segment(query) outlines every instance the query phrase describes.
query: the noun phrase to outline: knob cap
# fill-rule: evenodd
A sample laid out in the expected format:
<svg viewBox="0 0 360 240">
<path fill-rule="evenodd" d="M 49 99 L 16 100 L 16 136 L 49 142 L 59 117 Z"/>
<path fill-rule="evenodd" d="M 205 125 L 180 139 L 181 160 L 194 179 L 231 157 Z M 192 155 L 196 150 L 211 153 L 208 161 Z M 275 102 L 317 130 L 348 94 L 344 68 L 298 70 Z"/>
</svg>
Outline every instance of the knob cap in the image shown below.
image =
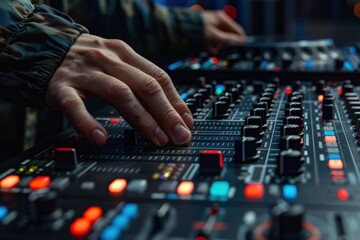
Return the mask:
<svg viewBox="0 0 360 240">
<path fill-rule="evenodd" d="M 302 226 L 305 213 L 305 208 L 301 205 L 290 205 L 284 201 L 282 201 L 276 205 L 270 211 L 272 223 L 270 230 L 271 239 L 280 239 L 284 240 L 287 239 L 291 239 L 298 240 L 305 239 L 303 228 Z"/>
<path fill-rule="evenodd" d="M 222 169 L 224 165 L 223 155 L 221 151 L 215 150 L 201 150 L 200 153 L 200 175 L 205 176 L 215 176 L 220 175 Z"/>
<path fill-rule="evenodd" d="M 260 127 L 261 129 L 262 127 L 262 120 L 260 116 L 247 116 L 245 119 L 245 124 L 248 125 L 256 125 Z"/>
<path fill-rule="evenodd" d="M 324 104 L 323 107 L 323 111 L 322 116 L 323 120 L 332 120 L 334 117 L 333 109 L 334 105 L 332 104 Z"/>
<path fill-rule="evenodd" d="M 194 93 L 195 104 L 196 108 L 202 108 L 203 106 L 204 101 L 205 99 L 202 93 L 196 93 L 195 95 Z"/>
<path fill-rule="evenodd" d="M 230 116 L 229 115 L 227 112 L 227 103 L 222 101 L 217 101 L 219 102 L 215 102 L 213 106 L 213 115 L 214 119 L 224 119 Z"/>
<path fill-rule="evenodd" d="M 260 139 L 261 128 L 259 126 L 255 125 L 243 125 L 241 128 L 241 135 L 247 137 L 254 137 L 258 142 Z"/>
<path fill-rule="evenodd" d="M 285 116 L 283 119 L 283 125 L 292 124 L 298 125 L 300 128 L 300 132 L 302 132 L 303 128 L 304 122 L 303 118 L 296 116 Z"/>
<path fill-rule="evenodd" d="M 303 109 L 301 108 L 288 108 L 290 109 L 285 109 L 285 116 L 295 116 L 302 117 L 303 115 Z"/>
<path fill-rule="evenodd" d="M 62 169 L 66 170 L 69 169 L 73 169 L 77 167 L 78 162 L 77 157 L 77 153 L 75 148 L 56 148 L 55 153 L 55 168 L 58 169 Z"/>
<path fill-rule="evenodd" d="M 266 109 L 266 113 L 268 113 L 269 108 L 268 110 L 268 104 L 265 102 L 256 102 L 258 103 L 254 103 L 253 106 L 254 110 L 256 108 L 262 108 Z"/>
<path fill-rule="evenodd" d="M 278 159 L 278 164 L 277 171 L 279 176 L 295 176 L 301 174 L 303 171 L 303 164 L 304 160 L 300 151 L 290 149 L 290 150 L 281 151 L 281 152 Z"/>
<path fill-rule="evenodd" d="M 36 222 L 40 222 L 44 221 L 55 220 L 59 218 L 61 216 L 62 212 L 60 208 L 58 206 L 57 197 L 57 193 L 54 191 L 50 191 L 47 189 L 44 189 L 36 191 L 30 193 L 28 197 L 29 214 L 31 221 Z"/>
<path fill-rule="evenodd" d="M 234 160 L 233 158 L 234 163 L 251 163 L 255 162 L 259 159 L 259 155 L 257 154 L 256 143 L 256 139 L 253 137 L 243 137 L 239 140 L 235 140 L 235 151 Z"/>
<path fill-rule="evenodd" d="M 260 116 L 262 120 L 263 125 L 265 125 L 267 123 L 266 118 L 267 118 L 266 114 L 267 116 L 266 109 L 264 108 L 254 108 L 256 109 L 252 109 L 250 112 L 250 116 Z"/>
<path fill-rule="evenodd" d="M 300 129 L 299 125 L 293 124 L 286 124 L 288 125 L 283 125 L 281 128 L 281 136 L 294 135 L 299 135 L 300 133 Z"/>
<path fill-rule="evenodd" d="M 287 150 L 291 149 L 301 151 L 302 146 L 301 141 L 301 137 L 296 135 L 288 135 L 286 136 L 282 136 L 280 139 L 280 150 Z"/>
</svg>

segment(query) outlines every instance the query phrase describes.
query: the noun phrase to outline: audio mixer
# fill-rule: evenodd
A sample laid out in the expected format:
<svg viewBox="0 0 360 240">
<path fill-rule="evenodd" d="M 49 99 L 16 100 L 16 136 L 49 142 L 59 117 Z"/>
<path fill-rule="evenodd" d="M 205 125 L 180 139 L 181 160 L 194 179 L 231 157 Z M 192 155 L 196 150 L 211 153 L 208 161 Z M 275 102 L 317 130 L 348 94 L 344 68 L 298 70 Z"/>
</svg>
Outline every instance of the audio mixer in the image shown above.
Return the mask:
<svg viewBox="0 0 360 240">
<path fill-rule="evenodd" d="M 201 240 L 211 239 L 226 240 L 333 240 L 344 239 L 355 240 L 360 238 L 360 155 L 358 141 L 360 126 L 360 90 L 355 81 L 340 79 L 336 81 L 296 81 L 288 82 L 284 79 L 252 80 L 239 79 L 219 81 L 202 78 L 192 84 L 178 84 L 177 89 L 193 114 L 195 121 L 192 131 L 192 140 L 188 146 L 180 147 L 169 145 L 163 148 L 155 148 L 124 121 L 115 109 L 107 106 L 96 115 L 98 120 L 109 132 L 109 141 L 104 147 L 95 147 L 86 142 L 81 136 L 71 129 L 49 140 L 0 165 L 0 239 L 84 239 Z"/>
<path fill-rule="evenodd" d="M 335 79 L 346 76 L 350 78 L 356 77 L 359 71 L 359 65 L 360 49 L 358 44 L 351 44 L 345 47 L 341 48 L 336 47 L 332 39 L 292 41 L 282 41 L 277 40 L 264 42 L 263 39 L 252 38 L 245 43 L 224 48 L 220 53 L 216 55 L 206 52 L 202 52 L 197 55 L 176 61 L 168 65 L 167 68 L 172 77 L 176 79 L 183 79 L 187 77 L 204 76 L 218 79 L 254 76 L 258 78 L 267 79 L 273 77 L 284 77 L 288 79 L 320 79 L 324 78 L 329 79 Z"/>
</svg>

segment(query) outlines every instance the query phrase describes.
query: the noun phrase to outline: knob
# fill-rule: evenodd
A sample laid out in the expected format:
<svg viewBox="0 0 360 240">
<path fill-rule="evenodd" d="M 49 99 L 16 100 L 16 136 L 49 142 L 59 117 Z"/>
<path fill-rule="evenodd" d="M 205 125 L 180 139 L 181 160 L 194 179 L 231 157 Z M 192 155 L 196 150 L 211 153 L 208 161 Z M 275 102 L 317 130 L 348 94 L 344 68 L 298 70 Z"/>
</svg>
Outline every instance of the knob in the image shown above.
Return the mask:
<svg viewBox="0 0 360 240">
<path fill-rule="evenodd" d="M 241 92 L 239 88 L 233 88 L 231 89 L 230 90 L 230 94 L 231 92 L 233 96 L 233 100 L 236 101 L 240 99 L 241 97 Z"/>
<path fill-rule="evenodd" d="M 279 176 L 295 176 L 300 174 L 304 171 L 303 166 L 304 158 L 303 160 L 302 155 L 300 151 L 291 149 L 289 150 L 281 151 L 278 159 L 277 170 Z"/>
<path fill-rule="evenodd" d="M 325 86 L 326 85 L 324 80 L 319 80 L 315 82 L 316 92 L 318 94 L 324 94 L 324 90 Z"/>
<path fill-rule="evenodd" d="M 342 69 L 344 65 L 344 60 L 342 58 L 338 58 L 334 60 L 335 62 L 335 69 L 338 70 L 342 70 Z"/>
<path fill-rule="evenodd" d="M 50 191 L 47 189 L 43 189 L 41 190 L 35 191 L 30 193 L 28 197 L 28 210 L 31 221 L 36 222 L 47 222 L 50 220 L 55 220 L 59 218 L 62 214 L 62 210 L 58 207 L 57 198 L 57 193 L 54 191 Z"/>
<path fill-rule="evenodd" d="M 200 153 L 200 175 L 205 176 L 215 176 L 220 175 L 222 169 L 224 165 L 223 155 L 221 151 L 215 150 L 201 150 Z"/>
<path fill-rule="evenodd" d="M 218 98 L 218 101 L 221 101 L 226 103 L 226 108 L 228 109 L 230 107 L 231 103 L 231 99 L 227 96 L 222 96 Z"/>
<path fill-rule="evenodd" d="M 351 117 L 351 123 L 354 125 L 356 125 L 358 121 L 358 120 L 360 117 L 360 112 L 354 112 Z"/>
<path fill-rule="evenodd" d="M 293 60 L 291 59 L 283 59 L 282 64 L 282 68 L 286 69 L 290 68 L 291 64 L 292 66 Z"/>
<path fill-rule="evenodd" d="M 224 119 L 228 117 L 229 117 L 229 113 L 227 113 L 227 103 L 222 101 L 217 101 L 219 102 L 215 102 L 213 106 L 213 115 L 214 119 Z"/>
<path fill-rule="evenodd" d="M 283 125 L 291 124 L 295 124 L 299 126 L 300 128 L 300 132 L 302 132 L 304 123 L 304 121 L 301 117 L 295 116 L 285 116 L 283 119 Z"/>
<path fill-rule="evenodd" d="M 323 100 L 323 103 L 324 105 L 329 104 L 333 104 L 334 102 L 332 96 L 331 98 L 327 97 L 326 96 Z"/>
<path fill-rule="evenodd" d="M 214 86 L 211 84 L 206 84 L 205 86 L 205 90 L 206 88 L 209 94 L 210 95 L 214 95 Z"/>
<path fill-rule="evenodd" d="M 333 114 L 334 116 L 333 111 L 333 104 L 324 104 L 323 107 L 323 111 L 322 116 L 323 120 L 332 120 L 334 118 Z"/>
<path fill-rule="evenodd" d="M 285 109 L 285 116 L 295 116 L 302 117 L 303 115 L 303 109 L 301 108 L 288 108 L 290 109 Z"/>
<path fill-rule="evenodd" d="M 77 167 L 78 162 L 77 157 L 77 153 L 75 148 L 56 148 L 55 153 L 55 168 L 58 169 L 62 169 L 66 170 L 69 169 L 73 169 Z"/>
<path fill-rule="evenodd" d="M 229 107 L 232 108 L 235 106 L 233 99 L 233 94 L 229 92 L 226 92 L 225 94 L 225 98 L 226 96 L 229 100 Z"/>
<path fill-rule="evenodd" d="M 288 239 L 299 240 L 308 238 L 304 235 L 306 234 L 303 230 L 303 223 L 305 212 L 305 208 L 301 205 L 290 205 L 284 201 L 282 201 L 279 203 L 270 210 L 272 225 L 271 223 L 270 233 L 271 239 L 287 240 Z"/>
<path fill-rule="evenodd" d="M 129 147 L 137 146 L 137 133 L 134 129 L 130 128 L 126 128 L 125 130 L 124 128 L 124 146 Z"/>
<path fill-rule="evenodd" d="M 297 102 L 302 103 L 303 99 L 302 96 L 298 95 L 293 96 L 295 95 L 293 95 L 290 99 L 291 102 Z"/>
<path fill-rule="evenodd" d="M 353 92 L 354 88 L 354 85 L 350 84 L 345 84 L 344 86 L 343 84 L 342 90 L 342 94 L 345 95 L 346 93 L 350 93 Z"/>
<path fill-rule="evenodd" d="M 266 109 L 264 108 L 255 108 L 251 110 L 250 113 L 251 116 L 260 116 L 262 120 L 263 125 L 265 125 L 267 123 L 266 118 L 267 117 L 266 114 L 267 116 Z"/>
<path fill-rule="evenodd" d="M 258 103 L 254 103 L 253 106 L 254 110 L 256 108 L 262 108 L 266 109 L 266 113 L 268 113 L 269 108 L 268 110 L 268 104 L 265 102 L 256 102 Z"/>
<path fill-rule="evenodd" d="M 234 163 L 251 163 L 255 162 L 259 159 L 259 155 L 257 154 L 256 143 L 256 139 L 253 137 L 241 137 L 241 139 L 235 141 L 235 146 Z"/>
<path fill-rule="evenodd" d="M 210 93 L 209 93 L 208 89 L 204 88 L 202 88 L 198 90 L 198 93 L 201 93 L 203 95 L 203 99 L 204 101 L 209 98 Z"/>
<path fill-rule="evenodd" d="M 256 125 L 262 128 L 262 120 L 260 116 L 247 116 L 245 119 L 245 124 L 248 125 Z"/>
<path fill-rule="evenodd" d="M 281 128 L 281 136 L 294 135 L 299 135 L 300 133 L 300 129 L 299 125 L 293 124 L 286 124 L 288 125 L 283 125 Z"/>
<path fill-rule="evenodd" d="M 302 110 L 303 106 L 302 108 L 302 103 L 296 102 L 289 102 L 285 104 L 285 109 L 296 108 L 301 108 Z"/>
<path fill-rule="evenodd" d="M 255 125 L 245 125 L 241 127 L 241 135 L 247 137 L 254 137 L 256 139 L 257 143 L 257 144 L 261 144 L 261 142 L 262 142 L 260 138 L 261 128 L 259 126 Z"/>
<path fill-rule="evenodd" d="M 205 99 L 202 93 L 196 93 L 195 95 L 194 93 L 195 104 L 196 108 L 202 108 L 203 106 L 204 101 Z"/>
<path fill-rule="evenodd" d="M 286 136 L 282 136 L 280 139 L 280 150 L 287 150 L 291 149 L 301 151 L 302 144 L 301 143 L 301 137 L 296 135 L 288 135 Z"/>
<path fill-rule="evenodd" d="M 272 106 L 272 98 L 268 97 L 261 97 L 259 100 L 259 102 L 266 102 L 268 107 L 269 110 Z"/>
</svg>

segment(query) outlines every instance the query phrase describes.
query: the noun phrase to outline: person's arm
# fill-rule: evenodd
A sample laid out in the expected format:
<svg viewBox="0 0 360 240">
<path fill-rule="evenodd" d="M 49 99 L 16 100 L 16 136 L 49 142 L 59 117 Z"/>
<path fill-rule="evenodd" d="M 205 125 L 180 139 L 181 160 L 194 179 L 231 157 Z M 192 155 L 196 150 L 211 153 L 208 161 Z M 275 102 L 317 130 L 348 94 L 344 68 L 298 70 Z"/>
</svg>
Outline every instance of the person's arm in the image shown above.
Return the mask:
<svg viewBox="0 0 360 240">
<path fill-rule="evenodd" d="M 186 55 L 199 50 L 205 48 L 214 52 L 223 45 L 242 42 L 245 40 L 246 35 L 243 29 L 222 11 L 211 11 L 199 12 L 184 8 L 166 7 L 155 3 L 151 0 L 108 0 L 104 1 L 100 0 L 70 0 L 69 10 L 70 16 L 74 17 L 77 21 L 89 28 L 91 33 L 108 38 L 115 38 L 124 40 L 140 53 L 150 56 L 158 56 L 155 54 L 167 55 L 171 54 L 179 56 L 179 54 Z"/>
<path fill-rule="evenodd" d="M 180 146 L 187 143 L 192 139 L 189 129 L 194 122 L 191 113 L 176 91 L 169 76 L 162 70 L 136 53 L 125 42 L 118 40 L 110 40 L 87 34 L 85 28 L 73 22 L 69 17 L 46 6 L 34 6 L 27 0 L 0 0 L 0 23 L 1 27 L 0 36 L 0 96 L 7 99 L 28 106 L 42 108 L 50 107 L 61 109 L 77 131 L 85 138 L 94 144 L 99 145 L 105 144 L 108 138 L 106 130 L 88 113 L 83 101 L 92 96 L 98 96 L 117 108 L 126 121 L 144 135 L 156 146 L 162 146 L 170 142 Z"/>
</svg>

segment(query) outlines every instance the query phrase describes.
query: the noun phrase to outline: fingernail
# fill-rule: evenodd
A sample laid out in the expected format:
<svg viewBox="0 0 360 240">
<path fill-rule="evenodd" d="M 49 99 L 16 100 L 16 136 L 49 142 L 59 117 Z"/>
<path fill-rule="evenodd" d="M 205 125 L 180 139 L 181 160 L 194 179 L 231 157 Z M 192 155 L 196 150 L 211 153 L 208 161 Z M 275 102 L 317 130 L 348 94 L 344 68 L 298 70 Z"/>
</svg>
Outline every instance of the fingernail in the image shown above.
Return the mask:
<svg viewBox="0 0 360 240">
<path fill-rule="evenodd" d="M 106 136 L 103 132 L 98 129 L 94 129 L 92 132 L 92 138 L 95 143 L 99 145 L 103 145 L 104 144 L 106 140 Z"/>
<path fill-rule="evenodd" d="M 161 145 L 166 145 L 169 141 L 169 139 L 162 129 L 161 129 L 158 127 L 157 126 L 155 133 L 155 137 L 156 135 L 157 140 L 160 144 Z"/>
<path fill-rule="evenodd" d="M 179 124 L 178 124 L 174 127 L 174 131 L 173 133 L 175 137 L 178 144 L 183 144 L 188 142 L 189 140 L 190 142 L 191 135 L 190 131 L 183 126 Z"/>
<path fill-rule="evenodd" d="M 185 112 L 182 116 L 182 118 L 188 127 L 192 127 L 193 123 L 193 118 L 189 113 Z"/>
</svg>

